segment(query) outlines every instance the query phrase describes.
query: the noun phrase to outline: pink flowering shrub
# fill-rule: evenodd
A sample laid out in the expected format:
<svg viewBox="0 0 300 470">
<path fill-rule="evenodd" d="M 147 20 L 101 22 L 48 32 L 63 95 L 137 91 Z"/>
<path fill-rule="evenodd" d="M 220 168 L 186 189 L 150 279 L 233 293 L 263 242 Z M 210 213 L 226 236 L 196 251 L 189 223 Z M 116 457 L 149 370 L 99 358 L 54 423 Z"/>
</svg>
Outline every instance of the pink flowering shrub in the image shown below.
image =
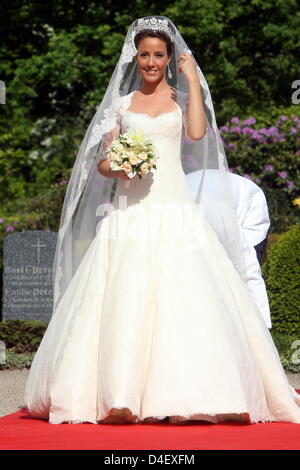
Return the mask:
<svg viewBox="0 0 300 470">
<path fill-rule="evenodd" d="M 280 188 L 287 193 L 295 196 L 299 194 L 300 188 L 300 120 L 295 114 L 288 118 L 283 114 L 273 125 L 267 128 L 258 126 L 254 117 L 250 117 L 246 120 L 240 121 L 238 117 L 232 117 L 230 125 L 220 127 L 220 132 L 231 171 L 250 178 L 255 182 L 260 183 L 271 188 Z"/>
<path fill-rule="evenodd" d="M 300 193 L 300 119 L 293 113 L 291 116 L 281 115 L 272 125 L 265 127 L 259 125 L 254 117 L 242 120 L 235 116 L 231 120 L 229 124 L 220 127 L 220 133 L 231 171 L 252 180 L 262 188 L 266 195 L 272 219 L 274 230 L 280 232 L 286 229 L 286 226 L 296 221 L 299 216 L 299 207 L 293 206 L 292 202 Z"/>
</svg>

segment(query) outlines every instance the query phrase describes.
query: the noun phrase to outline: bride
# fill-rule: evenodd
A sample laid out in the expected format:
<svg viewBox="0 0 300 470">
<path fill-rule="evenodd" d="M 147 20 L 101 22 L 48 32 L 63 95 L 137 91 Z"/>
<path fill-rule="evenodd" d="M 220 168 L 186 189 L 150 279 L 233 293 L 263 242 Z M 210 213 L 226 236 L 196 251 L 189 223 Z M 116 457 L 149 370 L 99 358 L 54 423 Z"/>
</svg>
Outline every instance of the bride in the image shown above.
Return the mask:
<svg viewBox="0 0 300 470">
<path fill-rule="evenodd" d="M 174 423 L 196 420 L 214 423 L 231 420 L 252 423 L 276 421 L 300 423 L 300 397 L 288 382 L 270 333 L 245 284 L 245 271 L 238 223 L 233 209 L 227 161 L 218 130 L 208 85 L 196 61 L 176 27 L 168 18 L 155 16 L 136 19 L 128 30 L 120 57 L 102 101 L 84 137 L 71 176 L 64 201 L 54 263 L 54 308 L 48 327 L 32 363 L 25 391 L 25 405 L 31 416 L 48 420 L 51 424 L 91 422 L 95 424 L 157 422 L 164 420 Z M 127 131 L 143 132 L 150 139 L 157 156 L 157 165 L 139 179 L 129 164 L 113 170 L 108 156 L 115 139 Z M 204 203 L 221 222 L 222 230 L 217 234 L 198 209 Z M 189 188 L 186 175 L 194 171 L 199 171 L 199 186 L 195 200 Z M 218 197 L 211 193 L 206 177 L 212 171 L 218 187 Z"/>
</svg>

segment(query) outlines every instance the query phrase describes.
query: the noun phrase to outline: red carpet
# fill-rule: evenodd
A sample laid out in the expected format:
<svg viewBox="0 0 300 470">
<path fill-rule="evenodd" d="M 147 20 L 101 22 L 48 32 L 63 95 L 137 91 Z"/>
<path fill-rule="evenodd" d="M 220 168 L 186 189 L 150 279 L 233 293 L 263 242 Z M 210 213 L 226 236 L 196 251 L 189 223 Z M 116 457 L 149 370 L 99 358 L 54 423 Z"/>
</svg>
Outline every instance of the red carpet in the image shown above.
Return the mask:
<svg viewBox="0 0 300 470">
<path fill-rule="evenodd" d="M 82 450 L 128 450 L 150 449 L 155 450 L 195 450 L 199 449 L 212 450 L 233 450 L 248 449 L 269 450 L 273 449 L 284 450 L 300 450 L 300 424 L 284 423 L 275 422 L 271 423 L 245 424 L 230 422 L 220 424 L 200 423 L 181 425 L 175 425 L 166 423 L 146 424 L 98 425 L 89 423 L 79 424 L 50 424 L 46 421 L 35 419 L 29 416 L 25 408 L 17 412 L 0 418 L 0 450 L 29 450 L 46 449 L 69 450 L 75 449 Z M 299 388 L 296 393 L 300 393 Z"/>
</svg>

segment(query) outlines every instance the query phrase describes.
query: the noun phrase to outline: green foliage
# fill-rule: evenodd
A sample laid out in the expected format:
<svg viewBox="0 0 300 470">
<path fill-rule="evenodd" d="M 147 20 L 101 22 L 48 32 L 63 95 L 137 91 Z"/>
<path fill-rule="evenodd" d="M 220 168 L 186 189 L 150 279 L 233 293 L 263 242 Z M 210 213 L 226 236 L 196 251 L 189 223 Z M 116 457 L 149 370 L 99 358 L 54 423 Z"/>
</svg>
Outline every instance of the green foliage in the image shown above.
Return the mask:
<svg viewBox="0 0 300 470">
<path fill-rule="evenodd" d="M 72 167 L 81 141 L 87 128 L 104 93 L 121 51 L 121 47 L 128 27 L 135 17 L 152 14 L 166 15 L 177 25 L 200 64 L 210 87 L 217 115 L 217 122 L 221 125 L 235 115 L 242 117 L 253 114 L 259 119 L 276 113 L 276 120 L 284 108 L 290 107 L 292 91 L 291 82 L 299 77 L 299 43 L 298 34 L 300 17 L 296 12 L 296 0 L 257 0 L 249 2 L 242 0 L 213 0 L 209 2 L 202 0 L 153 1 L 150 5 L 144 0 L 126 4 L 120 1 L 105 0 L 101 2 L 52 0 L 46 4 L 33 0 L 25 3 L 20 0 L 3 0 L 0 7 L 1 45 L 0 78 L 5 81 L 7 94 L 6 104 L 1 106 L 0 125 L 0 199 L 4 201 L 35 195 L 60 179 L 62 170 Z"/>
<path fill-rule="evenodd" d="M 292 335 L 279 334 L 272 331 L 272 338 L 279 353 L 280 358 L 283 368 L 288 371 L 295 373 L 300 373 L 300 340 L 298 336 Z"/>
<path fill-rule="evenodd" d="M 299 53 L 300 45 L 297 31 L 299 27 L 300 17 L 297 12 L 297 0 L 257 0 L 253 1 L 237 0 L 232 1 L 220 0 L 207 1 L 203 0 L 179 0 L 166 8 L 165 12 L 180 29 L 191 49 L 199 61 L 207 78 L 217 110 L 220 125 L 232 115 L 246 114 L 250 115 L 261 109 L 266 114 L 272 108 L 290 105 L 292 92 L 291 82 L 299 78 L 299 61 L 295 60 Z"/>
<path fill-rule="evenodd" d="M 26 198 L 14 200 L 7 202 L 5 206 L 6 213 L 2 212 L 0 220 L 0 269 L 2 266 L 3 240 L 8 234 L 26 230 L 45 230 L 58 231 L 62 207 L 70 170 L 65 170 L 61 175 L 65 178 L 52 185 L 38 196 L 34 198 Z"/>
<path fill-rule="evenodd" d="M 36 351 L 46 330 L 48 324 L 37 320 L 30 321 L 18 319 L 12 320 L 7 320 L 0 322 L 0 340 L 4 341 L 7 349 L 14 347 L 16 353 L 32 352 Z"/>
<path fill-rule="evenodd" d="M 223 135 L 228 144 L 236 144 L 235 150 L 225 147 L 230 165 L 240 174 L 246 173 L 264 189 L 267 197 L 271 219 L 271 232 L 281 232 L 299 216 L 299 208 L 291 203 L 299 194 L 299 135 L 288 133 L 293 114 L 300 116 L 297 107 L 291 106 L 292 82 L 300 77 L 299 54 L 300 50 L 299 33 L 300 20 L 296 0 L 234 0 L 230 2 L 223 0 L 154 0 L 149 4 L 144 0 L 125 4 L 119 0 L 95 2 L 88 0 L 51 0 L 47 2 L 12 0 L 2 0 L 0 8 L 1 43 L 0 79 L 6 83 L 6 104 L 0 106 L 0 198 L 3 203 L 0 222 L 0 248 L 5 234 L 18 230 L 35 229 L 58 230 L 65 187 L 84 133 L 104 93 L 121 51 L 121 47 L 128 27 L 135 18 L 146 15 L 159 14 L 167 16 L 176 24 L 202 68 L 210 88 L 219 126 L 223 125 L 236 115 L 242 120 L 255 115 L 258 128 L 272 127 L 282 114 L 289 119 L 281 124 L 287 141 L 264 144 L 250 140 L 248 135 Z M 299 280 L 299 240 L 294 229 L 272 243 L 266 265 L 267 282 L 275 331 L 299 334 L 299 297 L 295 293 Z M 22 335 L 31 343 L 29 328 L 24 332 L 20 324 L 16 323 L 16 330 L 10 344 L 22 344 Z M 289 363 L 288 341 L 281 341 L 280 346 L 286 353 L 286 365 Z M 9 348 L 8 354 L 12 364 L 17 360 L 14 348 Z M 288 173 L 288 181 L 293 181 L 293 187 L 277 174 L 283 171 Z M 271 172 L 264 167 L 271 164 L 275 167 Z M 1 335 L 6 331 L 3 322 L 0 326 Z M 34 348 L 40 339 L 37 326 L 36 341 Z M 19 327 L 22 333 L 20 337 L 17 332 Z M 24 355 L 24 364 L 29 359 Z"/>
<path fill-rule="evenodd" d="M 300 319 L 299 315 L 300 307 L 300 223 L 291 226 L 288 231 L 280 235 L 275 243 L 273 243 L 268 249 L 266 262 L 262 265 L 262 271 L 268 292 L 271 314 L 273 329 L 275 333 L 290 335 L 297 335 L 300 340 Z"/>
<path fill-rule="evenodd" d="M 295 105 L 286 110 L 287 114 L 272 114 L 273 122 L 269 116 L 260 116 L 260 119 L 251 116 L 246 119 L 236 116 L 232 118 L 230 122 L 220 128 L 223 143 L 231 170 L 235 173 L 248 177 L 258 184 L 264 190 L 268 204 L 271 222 L 270 233 L 285 231 L 287 226 L 297 222 L 300 214 L 299 207 L 293 204 L 293 200 L 300 194 L 300 153 L 299 149 L 300 137 L 300 113 Z"/>
<path fill-rule="evenodd" d="M 9 369 L 17 369 L 30 368 L 31 365 L 35 354 L 35 352 L 30 352 L 20 353 L 16 352 L 15 348 L 11 348 L 6 350 L 5 358 L 5 362 L 4 363 L 0 363 L 0 370 Z"/>
<path fill-rule="evenodd" d="M 270 227 L 269 234 L 278 234 L 282 233 L 286 231 L 290 225 L 297 223 L 299 221 L 300 213 L 300 203 L 298 206 L 293 202 L 300 198 L 296 198 L 291 200 L 291 196 L 282 190 L 282 188 L 270 188 L 268 185 L 260 185 L 264 191 L 267 201 L 270 218 Z"/>
<path fill-rule="evenodd" d="M 29 321 L 18 319 L 13 320 L 6 320 L 0 323 L 0 340 L 5 342 L 5 362 L 0 364 L 0 370 L 7 369 L 30 367 L 35 354 L 45 333 L 48 323 L 35 320 L 36 321 Z"/>
</svg>

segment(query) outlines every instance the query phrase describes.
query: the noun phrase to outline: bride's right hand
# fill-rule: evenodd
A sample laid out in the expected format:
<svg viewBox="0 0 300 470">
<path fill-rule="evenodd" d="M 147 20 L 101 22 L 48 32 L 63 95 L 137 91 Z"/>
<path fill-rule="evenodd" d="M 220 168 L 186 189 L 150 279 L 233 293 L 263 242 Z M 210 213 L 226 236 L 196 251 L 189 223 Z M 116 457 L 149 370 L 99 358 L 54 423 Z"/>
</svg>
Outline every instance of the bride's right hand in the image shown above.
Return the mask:
<svg viewBox="0 0 300 470">
<path fill-rule="evenodd" d="M 117 172 L 116 170 L 117 176 L 118 177 L 122 179 L 127 181 L 132 179 L 128 176 L 127 175 L 125 171 L 123 170 L 118 170 Z"/>
<path fill-rule="evenodd" d="M 110 166 L 110 162 L 109 159 L 105 158 L 99 161 L 97 167 L 98 165 L 98 170 L 101 175 L 111 178 L 119 178 L 123 179 L 127 181 L 131 179 L 132 178 L 129 178 L 124 170 L 111 170 Z"/>
</svg>

